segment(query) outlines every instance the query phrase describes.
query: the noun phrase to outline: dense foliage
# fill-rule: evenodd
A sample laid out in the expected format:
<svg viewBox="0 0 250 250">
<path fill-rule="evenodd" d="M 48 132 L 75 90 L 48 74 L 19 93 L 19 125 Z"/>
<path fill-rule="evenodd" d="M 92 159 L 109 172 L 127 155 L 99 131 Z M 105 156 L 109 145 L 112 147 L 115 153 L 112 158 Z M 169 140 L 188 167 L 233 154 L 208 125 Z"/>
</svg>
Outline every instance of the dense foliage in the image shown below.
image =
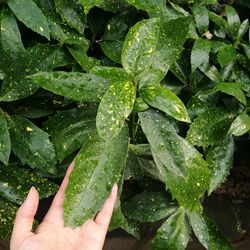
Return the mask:
<svg viewBox="0 0 250 250">
<path fill-rule="evenodd" d="M 67 166 L 75 157 L 75 164 L 66 193 L 64 208 L 66 225 L 75 227 L 98 212 L 115 181 L 119 183 L 120 193 L 109 230 L 120 227 L 138 238 L 142 223 L 162 222 L 152 242 L 152 249 L 185 249 L 193 232 L 206 249 L 232 249 L 230 243 L 209 219 L 203 215 L 202 201 L 222 184 L 229 174 L 236 148 L 237 138 L 247 140 L 250 127 L 249 107 L 250 87 L 250 66 L 249 23 L 247 16 L 250 1 L 184 0 L 71 0 L 0 0 L 1 47 L 0 69 L 0 238 L 9 238 L 15 213 L 32 185 L 38 188 L 41 197 L 47 197 L 55 193 Z"/>
</svg>

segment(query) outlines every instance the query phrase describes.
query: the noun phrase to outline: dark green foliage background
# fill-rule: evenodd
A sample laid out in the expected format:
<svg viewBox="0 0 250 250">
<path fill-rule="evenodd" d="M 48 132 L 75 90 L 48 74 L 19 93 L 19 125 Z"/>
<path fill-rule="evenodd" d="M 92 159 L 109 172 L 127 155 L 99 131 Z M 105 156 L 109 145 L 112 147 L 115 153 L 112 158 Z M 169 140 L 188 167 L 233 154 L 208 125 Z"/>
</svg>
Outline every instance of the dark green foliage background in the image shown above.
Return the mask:
<svg viewBox="0 0 250 250">
<path fill-rule="evenodd" d="M 8 0 L 0 2 L 0 187 L 0 238 L 9 239 L 16 211 L 32 185 L 38 189 L 42 199 L 55 193 L 68 165 L 75 158 L 75 164 L 66 193 L 64 208 L 66 225 L 75 227 L 83 223 L 87 218 L 94 217 L 108 195 L 115 181 L 119 184 L 119 195 L 109 230 L 121 227 L 138 239 L 143 223 L 163 222 L 153 240 L 152 249 L 185 249 L 193 232 L 206 249 L 232 249 L 231 245 L 211 220 L 203 216 L 202 201 L 225 182 L 232 166 L 234 157 L 238 155 L 237 140 L 249 140 L 250 120 L 249 114 L 250 80 L 250 36 L 248 16 L 250 5 L 248 0 L 227 1 L 207 0 L 201 1 L 175 0 L 171 1 L 159 0 L 71 0 Z"/>
</svg>

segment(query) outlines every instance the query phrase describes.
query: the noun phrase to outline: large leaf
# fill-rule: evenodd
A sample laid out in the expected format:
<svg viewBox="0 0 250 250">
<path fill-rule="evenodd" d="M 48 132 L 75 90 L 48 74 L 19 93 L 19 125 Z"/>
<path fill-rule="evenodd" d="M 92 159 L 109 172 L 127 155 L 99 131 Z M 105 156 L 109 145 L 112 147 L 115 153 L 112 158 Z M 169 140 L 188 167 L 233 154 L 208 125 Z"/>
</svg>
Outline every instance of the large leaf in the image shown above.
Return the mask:
<svg viewBox="0 0 250 250">
<path fill-rule="evenodd" d="M 170 191 L 174 198 L 176 198 L 180 205 L 191 210 L 200 210 L 201 206 L 199 200 L 209 186 L 210 178 L 210 174 L 207 166 L 200 153 L 190 144 L 183 138 L 178 135 L 175 129 L 168 119 L 159 113 L 152 110 L 139 113 L 142 128 L 150 144 L 153 155 L 159 171 L 164 178 L 166 186 Z"/>
<path fill-rule="evenodd" d="M 54 174 L 57 172 L 55 164 L 55 151 L 53 145 L 49 139 L 49 135 L 34 124 L 30 121 L 22 117 L 16 115 L 12 115 L 8 120 L 9 124 L 11 140 L 12 148 L 13 152 L 19 157 L 23 164 L 27 164 L 33 168 L 37 168 L 43 172 L 48 172 Z"/>
<path fill-rule="evenodd" d="M 134 103 L 136 96 L 136 91 L 134 86 L 131 81 L 125 81 L 121 80 L 111 85 L 110 87 L 103 97 L 100 103 L 96 119 L 96 124 L 99 135 L 106 140 L 110 140 L 114 136 L 118 134 L 124 124 L 125 119 L 129 116 L 133 108 Z"/>
<path fill-rule="evenodd" d="M 207 218 L 200 215 L 201 214 L 195 213 L 194 212 L 189 214 L 189 217 L 190 223 L 195 234 L 198 239 L 205 248 L 211 250 L 219 250 L 217 249 L 226 250 L 230 250 L 234 249 L 228 240 L 216 226 L 214 223 Z"/>
<path fill-rule="evenodd" d="M 95 121 L 96 109 L 90 109 L 88 110 L 81 108 L 59 112 L 53 116 L 44 124 L 44 128 L 47 133 L 51 135 L 51 141 L 53 142 L 55 149 L 57 158 L 60 162 L 67 156 L 78 149 L 83 145 L 85 141 L 95 128 Z"/>
<path fill-rule="evenodd" d="M 0 109 L 0 161 L 6 164 L 8 162 L 11 150 L 11 145 L 9 133 L 6 119 L 4 115 Z"/>
<path fill-rule="evenodd" d="M 7 3 L 13 12 L 21 22 L 23 22 L 26 26 L 30 28 L 34 31 L 48 39 L 50 38 L 50 34 L 49 25 L 46 18 L 42 12 L 36 4 L 31 0 L 9 0 Z"/>
<path fill-rule="evenodd" d="M 2 8 L 0 12 L 0 23 L 1 27 L 0 31 L 1 45 L 2 50 L 6 52 L 9 55 L 16 58 L 20 52 L 24 51 L 24 47 L 22 41 L 21 36 L 16 20 L 14 16 L 9 9 L 5 8 Z"/>
<path fill-rule="evenodd" d="M 177 204 L 170 199 L 166 194 L 159 192 L 145 192 L 138 194 L 133 197 L 125 202 L 123 206 L 123 210 L 125 214 L 127 217 L 135 220 L 141 222 L 152 222 L 160 220 L 169 216 L 177 210 Z"/>
<path fill-rule="evenodd" d="M 141 97 L 150 105 L 162 111 L 180 121 L 189 122 L 190 122 L 190 120 L 184 104 L 183 103 L 172 91 L 160 85 L 149 85 L 142 87 L 140 90 Z"/>
<path fill-rule="evenodd" d="M 187 244 L 189 240 L 190 234 L 190 227 L 185 212 L 181 209 L 179 209 L 172 215 L 163 224 L 157 231 L 156 235 L 153 240 L 152 243 L 152 250 L 166 250 L 164 249 L 173 250 L 182 250 L 186 249 Z"/>
<path fill-rule="evenodd" d="M 89 74 L 82 73 L 76 72 L 69 72 L 60 71 L 56 72 L 40 72 L 29 77 L 32 79 L 38 84 L 42 87 L 52 92 L 69 98 L 75 100 L 79 100 L 91 102 L 99 101 L 103 95 L 107 90 L 109 86 L 109 82 L 103 78 Z"/>
<path fill-rule="evenodd" d="M 234 142 L 233 137 L 229 135 L 222 143 L 214 145 L 214 146 L 209 149 L 206 159 L 208 165 L 211 171 L 211 180 L 209 190 L 209 194 L 218 188 L 225 180 L 228 175 L 229 175 L 231 167 L 232 167 L 234 151 Z"/>
<path fill-rule="evenodd" d="M 74 167 L 69 179 L 69 183 L 66 190 L 66 196 L 64 204 L 64 213 L 65 225 L 75 227 L 81 225 L 86 220 L 94 216 L 96 213 L 102 206 L 106 198 L 107 198 L 114 183 L 119 181 L 126 158 L 128 147 L 128 132 L 127 127 L 124 127 L 119 134 L 110 141 L 106 142 L 100 138 L 96 132 L 93 133 L 85 143 L 81 151 L 80 151 L 75 159 Z"/>
<path fill-rule="evenodd" d="M 104 41 L 100 44 L 101 48 L 106 56 L 110 58 L 113 61 L 119 64 L 121 64 L 121 56 L 123 44 L 123 41 L 116 40 L 118 41 Z"/>
<path fill-rule="evenodd" d="M 204 146 L 205 147 L 222 141 L 225 139 L 231 124 L 233 118 L 232 114 L 226 112 L 222 109 L 218 108 L 210 108 L 205 112 L 199 115 L 191 125 L 189 130 L 188 131 L 187 136 L 187 140 L 188 140 L 194 145 L 200 146 Z"/>
<path fill-rule="evenodd" d="M 244 134 L 250 130 L 250 117 L 246 113 L 242 113 L 237 117 L 236 118 L 231 125 L 231 126 L 230 130 L 233 135 L 240 136 Z"/>
<path fill-rule="evenodd" d="M 2 196 L 10 201 L 20 204 L 23 202 L 32 186 L 36 187 L 39 193 L 39 197 L 42 198 L 48 197 L 56 192 L 58 188 L 56 184 L 50 181 L 46 178 L 38 177 L 32 172 L 22 168 L 14 164 L 10 164 L 6 166 L 0 165 L 0 192 L 1 196 Z"/>
</svg>

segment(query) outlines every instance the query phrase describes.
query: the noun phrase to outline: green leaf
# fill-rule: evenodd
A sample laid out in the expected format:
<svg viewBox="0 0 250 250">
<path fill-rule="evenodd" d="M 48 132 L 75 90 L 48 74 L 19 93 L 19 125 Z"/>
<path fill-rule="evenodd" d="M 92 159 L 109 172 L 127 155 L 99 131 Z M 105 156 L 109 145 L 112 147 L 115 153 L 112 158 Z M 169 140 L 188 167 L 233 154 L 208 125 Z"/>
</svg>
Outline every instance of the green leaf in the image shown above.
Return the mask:
<svg viewBox="0 0 250 250">
<path fill-rule="evenodd" d="M 240 41 L 244 36 L 248 30 L 249 28 L 249 20 L 247 19 L 243 21 L 239 29 L 237 36 L 238 41 Z"/>
<path fill-rule="evenodd" d="M 228 26 L 230 31 L 232 35 L 232 37 L 235 37 L 237 34 L 241 24 L 239 16 L 235 9 L 231 6 L 227 5 L 225 7 L 226 17 L 227 15 Z"/>
<path fill-rule="evenodd" d="M 1 46 L 2 50 L 12 57 L 17 58 L 19 53 L 24 51 L 24 47 L 22 41 L 20 32 L 15 18 L 11 11 L 7 8 L 2 8 L 0 14 L 0 32 Z"/>
<path fill-rule="evenodd" d="M 38 127 L 28 120 L 22 117 L 16 115 L 12 115 L 8 120 L 10 132 L 11 141 L 12 149 L 16 156 L 18 156 L 23 164 L 27 164 L 33 168 L 39 169 L 43 172 L 46 172 L 54 174 L 58 171 L 57 170 L 55 164 L 55 153 L 53 145 L 49 139 L 49 135 Z"/>
<path fill-rule="evenodd" d="M 82 225 L 82 223 L 88 219 L 93 217 L 102 206 L 108 196 L 113 185 L 116 182 L 120 179 L 125 162 L 128 149 L 128 132 L 127 127 L 124 127 L 118 135 L 108 142 L 103 141 L 95 131 L 85 143 L 83 147 L 75 159 L 74 167 L 69 179 L 69 183 L 66 189 L 66 196 L 64 204 L 64 215 L 65 225 L 76 227 Z"/>
<path fill-rule="evenodd" d="M 179 209 L 174 214 L 169 217 L 157 231 L 156 235 L 153 240 L 152 243 L 152 250 L 166 250 L 164 249 L 173 250 L 182 250 L 186 249 L 189 240 L 190 234 L 190 227 L 185 213 L 183 210 Z"/>
<path fill-rule="evenodd" d="M 208 9 L 204 6 L 200 4 L 195 4 L 192 10 L 195 16 L 196 25 L 201 35 L 202 35 L 207 31 L 208 31 L 209 26 L 209 22 Z"/>
<path fill-rule="evenodd" d="M 141 97 L 137 97 L 139 98 L 136 98 L 133 109 L 133 112 L 141 112 L 146 110 L 150 107 L 149 106 Z"/>
<path fill-rule="evenodd" d="M 196 39 L 195 42 L 191 52 L 191 60 L 192 72 L 193 72 L 202 65 L 206 67 L 208 65 L 209 61 L 209 57 L 211 46 L 209 41 L 204 39 Z"/>
<path fill-rule="evenodd" d="M 38 190 L 40 198 L 45 198 L 50 196 L 57 192 L 58 186 L 54 183 L 50 181 L 46 178 L 38 177 L 34 173 L 14 164 L 10 164 L 6 166 L 2 165 L 0 167 L 0 192 L 1 196 L 5 198 L 14 203 L 21 204 L 25 199 L 31 187 L 34 186 Z"/>
<path fill-rule="evenodd" d="M 101 97 L 107 90 L 109 86 L 109 82 L 103 78 L 89 74 L 76 72 L 70 72 L 58 71 L 56 72 L 40 72 L 29 77 L 42 87 L 56 94 L 64 96 L 74 100 L 78 100 L 90 102 L 96 102 L 100 101 Z"/>
<path fill-rule="evenodd" d="M 38 44 L 25 51 L 19 55 L 18 59 L 11 59 L 6 57 L 0 58 L 0 68 L 2 68 L 5 74 L 5 77 L 2 86 L 1 90 L 1 94 L 0 101 L 13 101 L 21 99 L 31 95 L 40 88 L 30 79 L 26 78 L 26 76 L 33 74 L 39 71 L 52 71 L 55 67 L 63 66 L 69 62 L 65 58 L 65 54 L 61 50 L 61 46 L 57 45 L 56 46 L 45 44 Z"/>
<path fill-rule="evenodd" d="M 187 140 L 194 145 L 206 147 L 222 141 L 225 139 L 231 124 L 232 120 L 232 115 L 219 108 L 211 108 L 197 117 L 195 120 L 191 125 L 189 130 L 188 131 L 187 136 Z"/>
<path fill-rule="evenodd" d="M 250 130 L 250 116 L 245 113 L 241 113 L 233 122 L 230 129 L 231 133 L 236 136 L 240 136 L 244 134 Z"/>
<path fill-rule="evenodd" d="M 81 147 L 92 132 L 95 128 L 95 123 L 96 109 L 91 109 L 87 110 L 82 108 L 74 109 L 59 112 L 53 116 L 44 124 L 44 128 L 47 133 L 51 136 L 51 141 L 53 142 L 55 149 L 57 158 L 61 163 L 64 159 L 64 158 Z"/>
<path fill-rule="evenodd" d="M 132 197 L 132 198 L 126 201 L 123 206 L 123 210 L 125 214 L 127 217 L 143 223 L 144 222 L 153 222 L 158 221 L 169 216 L 177 210 L 177 204 L 170 199 L 166 194 L 159 192 L 149 192 L 145 191 Z"/>
<path fill-rule="evenodd" d="M 210 184 L 209 193 L 210 194 L 215 190 L 225 181 L 227 176 L 229 175 L 231 167 L 232 167 L 234 152 L 234 142 L 233 137 L 230 135 L 226 137 L 224 141 L 220 143 L 215 145 L 209 149 L 206 159 L 208 166 L 211 171 L 211 175 L 212 175 Z"/>
<path fill-rule="evenodd" d="M 36 4 L 36 3 L 31 0 L 9 0 L 7 3 L 10 8 L 19 20 L 24 23 L 27 27 L 31 29 L 35 32 L 47 38 L 48 39 L 50 39 L 50 32 L 49 25 L 46 18 L 42 12 Z"/>
<path fill-rule="evenodd" d="M 221 29 L 224 29 L 226 32 L 228 29 L 228 24 L 226 20 L 222 17 L 221 16 L 216 14 L 212 12 L 209 12 L 209 17 L 212 21 L 213 22 Z"/>
<path fill-rule="evenodd" d="M 98 5 L 104 3 L 104 0 L 79 0 L 79 2 L 83 5 L 85 14 L 87 14 L 92 7 L 93 9 L 93 7 Z"/>
<path fill-rule="evenodd" d="M 114 136 L 118 134 L 124 124 L 125 119 L 129 116 L 133 108 L 134 103 L 136 96 L 136 91 L 134 86 L 132 82 L 121 79 L 115 83 L 113 83 L 103 97 L 100 103 L 96 119 L 96 124 L 97 130 L 100 136 L 101 137 L 108 141 Z"/>
<path fill-rule="evenodd" d="M 105 55 L 113 61 L 119 64 L 121 64 L 121 56 L 123 44 L 123 41 L 115 40 L 117 41 L 109 41 L 107 40 L 100 43 L 100 46 L 103 51 Z"/>
<path fill-rule="evenodd" d="M 225 67 L 226 66 L 230 63 L 235 61 L 236 59 L 237 54 L 235 49 L 231 46 L 233 45 L 227 45 L 223 47 L 219 50 L 219 51 L 217 55 L 217 59 L 221 67 Z"/>
<path fill-rule="evenodd" d="M 57 11 L 61 17 L 63 21 L 67 23 L 70 27 L 76 29 L 79 33 L 83 34 L 84 33 L 85 25 L 85 16 L 83 13 L 83 8 L 81 4 L 78 1 L 74 0 L 69 1 L 65 0 L 55 0 L 55 7 Z"/>
<path fill-rule="evenodd" d="M 207 218 L 200 215 L 201 214 L 195 213 L 190 213 L 189 216 L 190 223 L 194 232 L 196 236 L 200 242 L 206 249 L 213 250 L 221 249 L 222 250 L 230 250 L 234 249 L 228 240 L 217 227 L 214 223 Z"/>
<path fill-rule="evenodd" d="M 114 12 L 112 13 L 122 12 L 122 11 L 127 9 L 128 7 L 129 9 L 129 6 L 126 0 L 102 0 L 104 1 L 100 1 L 99 5 L 98 3 L 98 7 L 99 7 L 105 10 L 105 11 Z"/>
<path fill-rule="evenodd" d="M 6 119 L 0 108 L 0 161 L 6 164 L 7 163 L 8 163 L 11 150 L 11 143 L 8 128 Z"/>
<path fill-rule="evenodd" d="M 15 204 L 6 200 L 1 197 L 0 198 L 0 212 L 1 210 L 0 217 L 0 238 L 3 239 L 10 240 L 12 233 L 14 223 L 18 206 Z"/>
<path fill-rule="evenodd" d="M 247 104 L 246 98 L 244 93 L 241 89 L 241 84 L 237 83 L 233 83 L 223 82 L 218 84 L 217 83 L 216 87 L 218 90 L 229 95 L 233 96 L 240 102 L 245 105 Z"/>
<path fill-rule="evenodd" d="M 186 110 L 185 106 L 179 98 L 170 90 L 160 85 L 148 85 L 141 88 L 140 91 L 141 96 L 143 99 L 145 101 L 150 105 L 162 111 L 180 121 L 189 122 L 190 122 L 190 120 Z"/>
<path fill-rule="evenodd" d="M 210 178 L 210 174 L 205 161 L 203 159 L 201 154 L 190 144 L 183 138 L 178 135 L 175 129 L 168 119 L 159 113 L 152 110 L 150 110 L 139 113 L 142 129 L 146 136 L 151 148 L 158 170 L 164 178 L 166 186 L 170 191 L 173 196 L 178 201 L 179 205 L 191 210 L 200 210 L 201 206 L 199 200 L 209 186 Z"/>
</svg>

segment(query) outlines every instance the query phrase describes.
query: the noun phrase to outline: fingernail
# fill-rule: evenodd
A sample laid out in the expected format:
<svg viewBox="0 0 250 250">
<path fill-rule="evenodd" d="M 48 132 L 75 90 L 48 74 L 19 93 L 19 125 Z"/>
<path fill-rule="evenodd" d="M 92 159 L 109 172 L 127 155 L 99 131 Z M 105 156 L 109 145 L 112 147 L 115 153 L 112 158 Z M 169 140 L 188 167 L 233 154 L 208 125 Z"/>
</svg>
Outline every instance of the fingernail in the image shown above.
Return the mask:
<svg viewBox="0 0 250 250">
<path fill-rule="evenodd" d="M 112 195 L 117 193 L 118 191 L 118 187 L 117 183 L 115 183 L 112 188 L 111 193 Z"/>
<path fill-rule="evenodd" d="M 27 195 L 22 204 L 28 199 L 32 191 L 36 189 L 34 188 L 36 187 L 32 186 L 29 191 Z"/>
</svg>

